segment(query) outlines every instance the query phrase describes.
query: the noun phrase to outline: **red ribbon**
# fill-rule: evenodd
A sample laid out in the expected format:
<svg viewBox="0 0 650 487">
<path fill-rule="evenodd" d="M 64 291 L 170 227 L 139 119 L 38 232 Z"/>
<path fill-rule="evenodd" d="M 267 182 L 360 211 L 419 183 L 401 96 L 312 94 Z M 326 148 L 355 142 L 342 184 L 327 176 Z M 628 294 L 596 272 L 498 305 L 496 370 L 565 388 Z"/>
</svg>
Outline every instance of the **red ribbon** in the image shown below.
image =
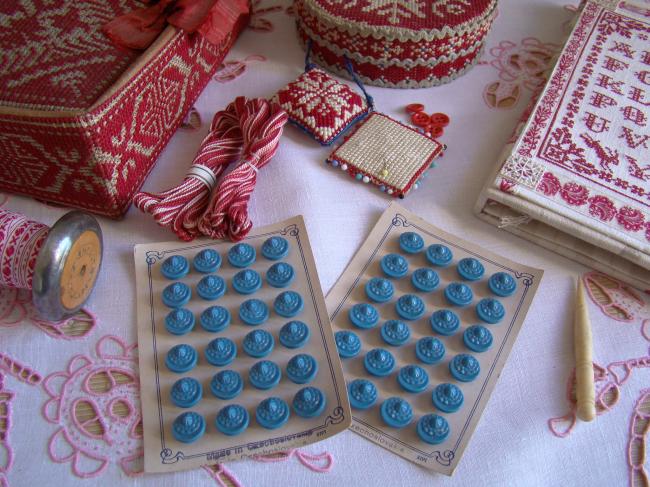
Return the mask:
<svg viewBox="0 0 650 487">
<path fill-rule="evenodd" d="M 160 34 L 168 23 L 189 33 L 198 32 L 210 42 L 216 45 L 220 44 L 231 31 L 233 26 L 241 15 L 249 14 L 248 0 L 161 0 L 151 6 L 136 10 L 119 17 L 104 25 L 103 30 L 113 43 L 121 47 L 142 50 L 146 49 Z"/>
</svg>

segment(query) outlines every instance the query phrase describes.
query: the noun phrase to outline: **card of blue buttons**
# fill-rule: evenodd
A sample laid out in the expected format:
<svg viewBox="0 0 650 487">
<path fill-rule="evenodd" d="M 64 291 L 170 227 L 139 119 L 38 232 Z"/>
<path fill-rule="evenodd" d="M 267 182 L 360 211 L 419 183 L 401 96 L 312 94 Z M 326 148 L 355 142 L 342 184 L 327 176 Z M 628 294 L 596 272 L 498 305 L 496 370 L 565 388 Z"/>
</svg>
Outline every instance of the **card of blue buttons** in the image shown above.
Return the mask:
<svg viewBox="0 0 650 487">
<path fill-rule="evenodd" d="M 328 295 L 336 343 L 344 370 L 356 432 L 379 445 L 400 444 L 391 451 L 422 466 L 448 474 L 455 469 L 474 427 L 470 417 L 482 411 L 496 379 L 494 372 L 503 366 L 498 354 L 508 353 L 513 341 L 507 330 L 514 322 L 519 328 L 521 320 L 513 312 L 524 301 L 523 286 L 529 286 L 527 268 L 497 256 L 473 242 L 466 242 L 430 225 L 401 207 L 392 205 L 381 218 Z M 436 456 L 442 452 L 454 452 L 450 458 Z"/>
<path fill-rule="evenodd" d="M 464 319 L 469 317 L 462 308 L 468 307 L 474 300 L 473 286 L 479 286 L 486 272 L 484 264 L 475 256 L 463 257 L 456 262 L 450 246 L 437 243 L 427 246 L 423 237 L 415 232 L 403 232 L 398 239 L 398 251 L 386 252 L 379 260 L 380 275 L 370 276 L 363 287 L 365 296 L 372 304 L 362 302 L 352 305 L 347 312 L 348 321 L 334 335 L 340 357 L 345 360 L 356 360 L 370 336 L 376 337 L 378 323 L 382 317 L 389 317 L 379 329 L 379 336 L 386 345 L 399 349 L 409 347 L 415 348 L 410 357 L 418 363 L 404 363 L 385 348 L 368 349 L 362 356 L 365 371 L 371 380 L 358 378 L 348 383 L 348 394 L 353 409 L 362 410 L 373 408 L 381 395 L 373 381 L 396 381 L 404 397 L 395 396 L 385 399 L 379 408 L 382 422 L 390 428 L 404 428 L 410 424 L 414 416 L 411 403 L 418 394 L 430 391 L 430 405 L 438 412 L 421 415 L 414 428 L 420 440 L 428 444 L 435 445 L 445 442 L 450 435 L 451 427 L 444 415 L 461 410 L 464 400 L 462 386 L 480 376 L 480 364 L 477 358 L 467 353 L 455 353 L 448 362 L 443 360 L 447 352 L 444 342 L 462 330 L 462 345 L 470 352 L 483 353 L 491 348 L 494 336 L 485 326 L 474 324 L 461 330 L 461 313 Z M 476 317 L 487 323 L 494 324 L 502 319 L 506 311 L 495 298 L 482 298 L 475 306 Z M 516 291 L 516 282 L 509 273 L 492 273 L 487 286 L 492 293 L 499 297 L 510 295 Z M 428 367 L 444 363 L 448 370 L 434 375 L 437 379 L 446 377 L 449 383 L 431 383 Z M 445 298 L 436 302 L 449 307 L 434 306 L 428 314 L 426 296 L 435 291 Z M 398 289 L 403 292 L 400 279 L 410 275 L 411 290 L 394 299 Z M 433 334 L 411 341 L 411 330 L 408 322 L 412 323 L 418 333 Z M 423 317 L 427 319 L 430 329 L 423 328 L 420 321 Z M 441 291 L 437 291 L 442 281 L 441 272 L 446 282 Z M 458 350 L 458 339 L 454 340 L 452 350 Z M 393 314 L 387 306 L 394 306 Z"/>
<path fill-rule="evenodd" d="M 157 302 L 164 306 L 164 313 L 156 320 L 162 324 L 162 373 L 170 377 L 160 388 L 166 404 L 174 408 L 164 425 L 175 441 L 196 444 L 206 451 L 215 450 L 214 439 L 249 434 L 253 424 L 259 441 L 269 437 L 258 431 L 281 428 L 294 417 L 305 427 L 317 426 L 325 421 L 326 410 L 336 398 L 328 397 L 333 387 L 329 373 L 319 372 L 319 365 L 325 364 L 322 332 L 315 335 L 313 288 L 308 287 L 308 272 L 300 253 L 293 250 L 288 238 L 276 236 L 233 244 L 217 242 L 194 252 L 169 252 L 159 263 L 155 277 L 159 286 Z M 377 311 L 369 303 L 357 322 L 367 324 L 378 319 Z M 348 353 L 360 352 L 360 340 L 346 341 Z M 324 306 L 320 316 L 327 316 Z"/>
</svg>

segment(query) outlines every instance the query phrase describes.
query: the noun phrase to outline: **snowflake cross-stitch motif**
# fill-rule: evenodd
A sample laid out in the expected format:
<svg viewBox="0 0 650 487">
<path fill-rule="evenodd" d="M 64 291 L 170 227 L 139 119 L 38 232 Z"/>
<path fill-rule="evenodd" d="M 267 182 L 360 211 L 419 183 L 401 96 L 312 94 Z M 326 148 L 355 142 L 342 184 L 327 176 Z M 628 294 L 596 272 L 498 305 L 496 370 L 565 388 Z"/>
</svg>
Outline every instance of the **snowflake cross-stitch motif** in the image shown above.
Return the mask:
<svg viewBox="0 0 650 487">
<path fill-rule="evenodd" d="M 423 18 L 426 16 L 421 10 L 424 6 L 425 2 L 418 0 L 369 0 L 367 5 L 361 9 L 365 12 L 374 12 L 378 15 L 388 15 L 388 20 L 390 23 L 397 24 L 404 18 L 409 18 L 414 17 Z"/>
<path fill-rule="evenodd" d="M 370 109 L 367 102 L 358 94 L 344 84 L 336 80 L 320 69 L 316 68 L 311 68 L 275 95 L 274 99 L 288 114 L 290 121 L 305 131 L 322 144 L 329 145 L 344 131 L 355 122 L 364 117 Z"/>
<path fill-rule="evenodd" d="M 460 15 L 465 13 L 465 7 L 470 7 L 472 3 L 468 0 L 437 0 L 432 4 L 433 13 L 439 17 L 445 17 L 448 15 Z"/>
</svg>

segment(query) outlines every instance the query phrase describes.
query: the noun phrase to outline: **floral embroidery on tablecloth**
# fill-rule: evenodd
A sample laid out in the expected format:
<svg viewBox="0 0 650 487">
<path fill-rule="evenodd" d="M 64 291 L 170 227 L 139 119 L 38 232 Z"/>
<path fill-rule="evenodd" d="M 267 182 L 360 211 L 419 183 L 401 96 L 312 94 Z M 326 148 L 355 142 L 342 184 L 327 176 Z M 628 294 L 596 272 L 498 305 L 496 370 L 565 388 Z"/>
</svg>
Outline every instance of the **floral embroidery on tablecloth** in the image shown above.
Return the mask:
<svg viewBox="0 0 650 487">
<path fill-rule="evenodd" d="M 14 396 L 13 392 L 7 389 L 4 383 L 4 376 L 0 372 L 0 487 L 8 487 L 9 483 L 7 476 L 13 464 L 13 450 L 10 443 L 10 432 L 12 420 L 12 410 L 11 403 Z"/>
<path fill-rule="evenodd" d="M 83 308 L 72 316 L 59 321 L 46 320 L 40 317 L 32 302 L 31 291 L 22 289 L 0 287 L 0 328 L 7 328 L 17 326 L 24 322 L 28 322 L 37 327 L 50 336 L 54 338 L 69 340 L 80 339 L 88 335 L 94 328 L 97 323 L 97 318 L 88 310 Z"/>
<path fill-rule="evenodd" d="M 275 12 L 283 11 L 285 7 L 277 4 L 268 6 L 263 6 L 264 0 L 255 0 L 252 4 L 251 15 L 248 27 L 250 29 L 257 32 L 264 32 L 266 33 L 274 31 L 274 24 L 266 18 L 266 15 Z"/>
<path fill-rule="evenodd" d="M 193 131 L 198 130 L 201 126 L 201 118 L 199 113 L 195 106 L 192 106 L 186 115 L 181 123 L 180 128 L 186 130 Z"/>
<path fill-rule="evenodd" d="M 11 376 L 19 381 L 29 385 L 37 385 L 41 383 L 42 376 L 32 368 L 22 363 L 3 352 L 0 352 L 0 487 L 9 487 L 8 475 L 13 464 L 14 456 L 14 452 L 10 440 L 10 432 L 13 420 L 12 415 L 12 401 L 16 394 L 7 388 L 5 380 L 6 376 Z"/>
<path fill-rule="evenodd" d="M 286 451 L 268 455 L 255 456 L 253 459 L 261 462 L 276 462 L 285 461 L 295 456 L 301 464 L 313 471 L 319 473 L 327 473 L 332 469 L 334 461 L 332 455 L 328 452 L 322 452 L 317 454 L 313 454 L 297 449 L 293 449 Z"/>
<path fill-rule="evenodd" d="M 140 474 L 143 468 L 143 450 L 139 384 L 136 345 L 128 345 L 116 336 L 106 335 L 98 341 L 95 348 L 95 356 L 77 355 L 71 359 L 66 370 L 51 374 L 44 379 L 43 388 L 50 398 L 43 406 L 43 414 L 47 421 L 57 426 L 48 443 L 48 451 L 51 459 L 58 463 L 70 463 L 72 471 L 77 477 L 90 478 L 100 475 L 112 463 L 118 464 L 127 475 L 132 476 Z"/>
<path fill-rule="evenodd" d="M 584 275 L 583 280 L 587 294 L 603 313 L 613 320 L 624 323 L 641 323 L 640 331 L 643 338 L 650 343 L 650 306 L 640 296 L 639 292 L 627 285 L 607 275 L 593 271 Z M 639 394 L 630 418 L 629 435 L 626 454 L 629 474 L 629 485 L 633 487 L 639 485 L 650 485 L 650 479 L 645 469 L 645 446 L 650 425 L 650 389 L 642 389 Z M 612 362 L 605 366 L 594 363 L 594 374 L 596 393 L 596 406 L 597 416 L 606 413 L 616 405 L 620 396 L 620 390 L 628 381 L 635 370 L 650 367 L 650 349 L 645 356 L 625 359 Z M 567 399 L 570 405 L 570 411 L 563 416 L 549 419 L 548 426 L 553 435 L 562 438 L 567 437 L 573 430 L 576 424 L 575 369 L 567 380 Z"/>
<path fill-rule="evenodd" d="M 220 83 L 226 83 L 234 80 L 243 75 L 249 65 L 255 62 L 264 62 L 268 59 L 262 55 L 254 54 L 256 55 L 250 55 L 241 60 L 232 60 L 222 63 L 213 76 L 214 80 Z"/>
<path fill-rule="evenodd" d="M 546 81 L 544 74 L 554 56 L 558 51 L 560 46 L 554 43 L 545 43 L 534 37 L 528 37 L 521 40 L 518 44 L 509 40 L 504 40 L 488 51 L 492 59 L 488 61 L 482 61 L 482 64 L 489 64 L 499 72 L 499 79 L 487 84 L 482 95 L 487 106 L 494 109 L 511 109 L 517 105 L 524 89 L 536 93 L 542 89 Z"/>
</svg>

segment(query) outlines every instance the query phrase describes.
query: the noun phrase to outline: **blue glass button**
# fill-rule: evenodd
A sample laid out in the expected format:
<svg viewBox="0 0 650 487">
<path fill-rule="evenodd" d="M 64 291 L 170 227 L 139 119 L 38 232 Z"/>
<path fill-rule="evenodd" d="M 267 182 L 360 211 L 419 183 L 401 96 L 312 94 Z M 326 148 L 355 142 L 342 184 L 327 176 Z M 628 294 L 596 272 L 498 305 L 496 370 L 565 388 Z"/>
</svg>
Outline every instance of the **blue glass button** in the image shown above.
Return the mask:
<svg viewBox="0 0 650 487">
<path fill-rule="evenodd" d="M 309 339 L 310 333 L 308 326 L 304 323 L 300 321 L 290 321 L 284 325 L 280 330 L 279 337 L 280 343 L 284 346 L 291 349 L 299 348 L 305 345 Z"/>
<path fill-rule="evenodd" d="M 274 309 L 277 314 L 283 317 L 291 318 L 299 314 L 303 309 L 304 305 L 303 300 L 299 293 L 292 291 L 284 291 L 275 298 L 274 303 Z"/>
<path fill-rule="evenodd" d="M 287 364 L 286 369 L 287 377 L 293 382 L 299 384 L 304 384 L 310 382 L 316 376 L 318 369 L 318 365 L 313 356 L 306 354 L 298 354 L 291 358 Z"/>
<path fill-rule="evenodd" d="M 236 436 L 246 430 L 249 424 L 249 414 L 245 408 L 237 404 L 233 404 L 224 407 L 218 412 L 215 421 L 216 428 L 222 433 L 228 436 Z"/>
<path fill-rule="evenodd" d="M 389 301 L 392 297 L 394 293 L 394 289 L 392 283 L 386 279 L 375 277 L 368 281 L 365 287 L 366 295 L 372 300 L 380 303 Z"/>
<path fill-rule="evenodd" d="M 399 320 L 390 320 L 385 322 L 381 329 L 381 336 L 387 344 L 395 346 L 400 346 L 406 343 L 410 337 L 410 330 L 407 324 Z"/>
<path fill-rule="evenodd" d="M 205 433 L 206 425 L 203 416 L 198 413 L 190 411 L 180 414 L 174 421 L 172 425 L 172 434 L 177 441 L 184 443 L 191 443 L 199 439 Z"/>
<path fill-rule="evenodd" d="M 256 260 L 256 251 L 251 245 L 244 243 L 238 243 L 230 248 L 227 255 L 229 263 L 234 267 L 242 268 L 251 265 Z"/>
<path fill-rule="evenodd" d="M 400 278 L 404 276 L 408 273 L 408 263 L 405 258 L 398 254 L 386 254 L 381 260 L 380 264 L 381 268 L 385 274 L 389 277 L 396 278 Z"/>
<path fill-rule="evenodd" d="M 321 390 L 315 387 L 304 387 L 295 394 L 292 404 L 294 412 L 300 417 L 309 418 L 320 416 L 324 410 L 326 405 L 326 401 L 325 396 Z"/>
<path fill-rule="evenodd" d="M 189 270 L 189 265 L 188 260 L 184 257 L 180 255 L 175 255 L 167 258 L 162 264 L 161 268 L 161 272 L 165 278 L 172 280 L 180 279 L 184 277 L 188 274 Z"/>
<path fill-rule="evenodd" d="M 168 352 L 165 359 L 165 364 L 170 371 L 177 373 L 184 373 L 190 371 L 196 366 L 198 359 L 198 355 L 196 351 L 192 346 L 185 344 L 180 344 L 171 348 Z"/>
<path fill-rule="evenodd" d="M 195 318 L 192 312 L 184 308 L 177 308 L 168 313 L 165 319 L 165 327 L 168 333 L 175 335 L 183 335 L 190 332 L 195 327 Z"/>
<path fill-rule="evenodd" d="M 261 276 L 255 271 L 251 269 L 247 269 L 239 272 L 233 277 L 232 283 L 234 290 L 241 294 L 252 294 L 261 288 L 262 284 Z"/>
<path fill-rule="evenodd" d="M 389 351 L 380 348 L 376 348 L 367 353 L 364 359 L 364 365 L 369 374 L 380 377 L 382 377 L 389 375 L 395 367 L 395 360 L 393 356 Z"/>
<path fill-rule="evenodd" d="M 342 358 L 351 358 L 357 356 L 361 349 L 361 341 L 357 335 L 350 331 L 339 331 L 335 333 L 335 339 L 339 355 Z"/>
<path fill-rule="evenodd" d="M 478 317 L 483 321 L 490 324 L 495 324 L 500 322 L 505 317 L 505 309 L 499 301 L 493 298 L 483 298 L 476 306 L 476 312 Z"/>
<path fill-rule="evenodd" d="M 453 384 L 448 383 L 444 383 L 437 386 L 432 393 L 432 399 L 434 406 L 443 412 L 450 413 L 458 411 L 461 407 L 464 401 L 464 398 L 461 389 Z"/>
<path fill-rule="evenodd" d="M 194 269 L 198 272 L 203 273 L 214 273 L 220 268 L 222 261 L 220 254 L 215 249 L 205 249 L 201 251 L 194 257 L 193 262 Z"/>
<path fill-rule="evenodd" d="M 273 264 L 267 271 L 266 278 L 269 285 L 276 288 L 283 288 L 289 286 L 293 281 L 295 277 L 295 273 L 293 268 L 290 264 L 283 262 Z"/>
<path fill-rule="evenodd" d="M 274 362 L 267 360 L 263 360 L 254 364 L 249 371 L 249 380 L 254 387 L 263 390 L 267 390 L 276 386 L 279 382 L 281 378 L 281 370 Z"/>
<path fill-rule="evenodd" d="M 470 354 L 458 354 L 450 361 L 449 366 L 450 372 L 455 379 L 462 382 L 472 382 L 480 373 L 480 365 L 478 360 Z"/>
<path fill-rule="evenodd" d="M 231 317 L 230 313 L 226 308 L 219 306 L 212 306 L 202 311 L 200 318 L 201 327 L 208 332 L 218 332 L 222 331 L 228 327 L 231 321 Z"/>
<path fill-rule="evenodd" d="M 430 323 L 433 331 L 445 336 L 451 336 L 457 331 L 460 326 L 460 318 L 451 310 L 442 309 L 433 313 L 430 319 Z"/>
<path fill-rule="evenodd" d="M 417 433 L 421 440 L 429 444 L 436 445 L 442 443 L 448 438 L 450 431 L 449 423 L 444 417 L 434 414 L 428 414 L 421 417 L 417 424 Z"/>
<path fill-rule="evenodd" d="M 432 264 L 436 266 L 442 267 L 446 267 L 452 262 L 453 258 L 453 254 L 451 250 L 447 246 L 440 244 L 433 244 L 428 247 L 426 253 L 427 260 Z"/>
<path fill-rule="evenodd" d="M 426 310 L 424 302 L 418 296 L 411 294 L 401 296 L 397 301 L 395 307 L 398 315 L 404 319 L 409 320 L 416 320 L 422 316 Z"/>
<path fill-rule="evenodd" d="M 398 397 L 390 397 L 383 402 L 380 410 L 382 419 L 386 425 L 396 428 L 402 428 L 408 425 L 411 421 L 413 417 L 413 412 L 411 407 L 407 401 Z"/>
<path fill-rule="evenodd" d="M 348 385 L 348 392 L 351 406 L 355 409 L 365 410 L 373 406 L 377 400 L 378 394 L 376 387 L 372 382 L 364 379 L 356 379 Z"/>
<path fill-rule="evenodd" d="M 468 327 L 463 334 L 463 341 L 466 347 L 475 352 L 484 352 L 491 348 L 493 341 L 492 333 L 485 327 L 481 325 L 473 325 Z"/>
<path fill-rule="evenodd" d="M 373 305 L 365 303 L 360 303 L 353 305 L 349 312 L 349 318 L 353 325 L 362 329 L 368 329 L 374 327 L 377 323 L 379 319 L 379 314 Z"/>
<path fill-rule="evenodd" d="M 285 238 L 275 236 L 268 239 L 263 243 L 262 248 L 262 253 L 264 257 L 270 260 L 278 260 L 283 258 L 287 256 L 289 251 L 289 244 Z"/>
<path fill-rule="evenodd" d="M 444 356 L 446 352 L 444 345 L 438 338 L 430 337 L 423 337 L 418 340 L 416 344 L 416 355 L 419 360 L 426 364 L 432 365 L 438 363 Z"/>
<path fill-rule="evenodd" d="M 245 301 L 240 305 L 239 312 L 239 317 L 244 323 L 252 326 L 259 325 L 268 320 L 269 316 L 269 311 L 267 306 L 263 301 L 256 299 L 250 299 Z"/>
<path fill-rule="evenodd" d="M 468 258 L 464 258 L 459 261 L 457 267 L 457 271 L 460 277 L 466 280 L 473 281 L 480 280 L 483 276 L 485 271 L 484 267 L 479 260 L 469 257 Z"/>
<path fill-rule="evenodd" d="M 506 297 L 510 296 L 515 292 L 517 288 L 517 284 L 514 278 L 509 274 L 505 272 L 497 272 L 490 277 L 488 281 L 488 285 L 491 291 L 498 296 L 502 297 Z"/>
<path fill-rule="evenodd" d="M 416 365 L 408 365 L 401 368 L 398 377 L 398 382 L 402 388 L 408 392 L 419 393 L 426 389 L 429 382 L 429 377 L 427 373 L 423 368 Z"/>
<path fill-rule="evenodd" d="M 185 377 L 176 381 L 172 386 L 170 393 L 170 398 L 173 404 L 182 408 L 190 408 L 197 404 L 202 399 L 202 386 L 196 379 L 189 377 Z"/>
<path fill-rule="evenodd" d="M 462 283 L 452 282 L 445 289 L 444 294 L 449 303 L 459 306 L 465 306 L 469 304 L 473 299 L 473 293 L 470 287 Z"/>
<path fill-rule="evenodd" d="M 224 295 L 226 291 L 226 283 L 224 279 L 217 275 L 209 275 L 202 278 L 197 285 L 196 289 L 199 296 L 206 300 L 214 300 Z"/>
<path fill-rule="evenodd" d="M 256 409 L 256 419 L 259 425 L 267 429 L 276 429 L 284 425 L 287 421 L 290 415 L 289 406 L 280 397 L 270 397 L 261 402 Z"/>
<path fill-rule="evenodd" d="M 243 388 L 243 381 L 239 373 L 233 370 L 223 370 L 214 375 L 210 383 L 210 389 L 213 395 L 219 399 L 228 400 L 235 398 L 240 394 Z"/>
<path fill-rule="evenodd" d="M 399 241 L 400 249 L 404 252 L 411 254 L 417 253 L 423 249 L 424 245 L 424 241 L 422 237 L 418 234 L 414 232 L 405 232 L 400 235 Z"/>
<path fill-rule="evenodd" d="M 191 297 L 191 290 L 187 285 L 181 282 L 175 282 L 169 285 L 162 291 L 162 300 L 165 305 L 171 308 L 178 308 L 182 307 L 188 303 Z"/>
<path fill-rule="evenodd" d="M 211 364 L 215 366 L 224 366 L 230 364 L 235 358 L 237 354 L 237 348 L 235 343 L 229 339 L 222 336 L 211 341 L 206 348 L 205 353 L 206 360 Z"/>
<path fill-rule="evenodd" d="M 274 338 L 268 331 L 256 329 L 250 332 L 244 337 L 243 346 L 244 351 L 250 356 L 256 358 L 264 357 L 270 354 L 274 347 Z"/>
<path fill-rule="evenodd" d="M 413 272 L 411 279 L 412 285 L 418 290 L 424 292 L 432 292 L 438 287 L 440 280 L 438 273 L 432 269 L 426 268 L 420 268 Z"/>
</svg>

